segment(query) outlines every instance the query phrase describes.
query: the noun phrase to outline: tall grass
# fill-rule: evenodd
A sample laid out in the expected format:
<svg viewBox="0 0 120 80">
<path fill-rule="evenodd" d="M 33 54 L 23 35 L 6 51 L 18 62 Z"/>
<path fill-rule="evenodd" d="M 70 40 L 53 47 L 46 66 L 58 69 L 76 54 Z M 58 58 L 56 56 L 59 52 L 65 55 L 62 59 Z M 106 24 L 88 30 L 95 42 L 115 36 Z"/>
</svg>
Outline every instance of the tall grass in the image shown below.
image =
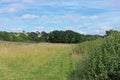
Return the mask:
<svg viewBox="0 0 120 80">
<path fill-rule="evenodd" d="M 99 39 L 94 41 L 89 41 L 78 45 L 74 51 L 75 54 L 79 54 L 82 58 L 78 63 L 73 73 L 73 78 L 70 79 L 77 80 L 119 80 L 120 78 L 120 33 L 116 32 L 117 33 L 112 34 L 109 36 L 103 39 Z"/>
<path fill-rule="evenodd" d="M 46 43 L 36 44 L 14 43 L 4 42 L 6 43 L 0 43 L 0 80 L 66 80 L 68 76 L 71 71 L 71 55 L 69 54 L 70 52 L 71 45 L 65 44 L 50 44 Z"/>
</svg>

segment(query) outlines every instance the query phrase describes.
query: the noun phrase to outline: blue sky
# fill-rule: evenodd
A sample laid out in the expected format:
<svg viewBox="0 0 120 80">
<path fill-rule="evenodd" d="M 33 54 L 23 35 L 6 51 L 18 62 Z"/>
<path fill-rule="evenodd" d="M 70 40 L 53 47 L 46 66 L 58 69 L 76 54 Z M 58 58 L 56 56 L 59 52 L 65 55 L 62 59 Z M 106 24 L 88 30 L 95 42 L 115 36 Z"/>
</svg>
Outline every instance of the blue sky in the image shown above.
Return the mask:
<svg viewBox="0 0 120 80">
<path fill-rule="evenodd" d="M 0 0 L 0 30 L 5 31 L 19 32 L 24 30 L 27 31 L 44 31 L 49 32 L 55 30 L 73 30 L 80 33 L 87 34 L 104 34 L 106 30 L 114 29 L 115 30 L 120 30 L 120 0 Z"/>
</svg>

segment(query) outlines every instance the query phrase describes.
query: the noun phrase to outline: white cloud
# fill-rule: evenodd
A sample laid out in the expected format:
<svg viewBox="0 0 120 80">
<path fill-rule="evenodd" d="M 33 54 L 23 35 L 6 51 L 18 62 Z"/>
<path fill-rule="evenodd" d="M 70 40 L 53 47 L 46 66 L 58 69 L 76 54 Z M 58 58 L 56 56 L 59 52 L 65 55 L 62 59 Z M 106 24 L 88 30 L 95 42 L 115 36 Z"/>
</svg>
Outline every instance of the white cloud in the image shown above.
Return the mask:
<svg viewBox="0 0 120 80">
<path fill-rule="evenodd" d="M 96 20 L 100 17 L 96 16 L 90 16 L 89 18 L 92 20 Z"/>
<path fill-rule="evenodd" d="M 87 16 L 81 16 L 81 19 L 84 20 L 88 19 Z"/>
<path fill-rule="evenodd" d="M 82 34 L 89 34 L 87 32 L 83 31 L 79 31 L 81 30 L 77 31 Z"/>
<path fill-rule="evenodd" d="M 0 21 L 0 26 L 6 26 L 8 24 L 6 22 Z"/>
<path fill-rule="evenodd" d="M 36 4 L 37 3 L 41 6 L 75 6 L 73 7 L 68 8 L 74 10 L 74 9 L 78 9 L 78 7 L 83 7 L 96 8 L 94 7 L 101 9 L 109 8 L 114 7 L 115 8 L 120 7 L 120 1 L 118 0 L 108 0 L 110 1 L 104 0 L 68 0 L 70 1 L 66 0 L 51 0 L 53 1 L 49 0 L 36 0 Z M 28 1 L 29 3 L 29 0 L 24 0 L 27 2 Z"/>
<path fill-rule="evenodd" d="M 81 21 L 84 20 L 89 20 L 87 21 L 95 20 L 99 19 L 99 16 L 83 16 L 75 14 L 66 14 L 68 15 L 64 15 L 60 16 L 62 15 L 56 16 L 40 16 L 39 20 L 40 18 L 40 20 L 51 21 L 49 22 L 53 21 L 56 22 L 60 21 L 64 22 L 62 21 L 76 23 Z"/>
<path fill-rule="evenodd" d="M 66 26 L 65 29 L 68 30 L 73 30 L 74 27 L 72 26 Z"/>
<path fill-rule="evenodd" d="M 32 3 L 34 1 L 32 0 L 23 0 L 24 3 Z"/>
<path fill-rule="evenodd" d="M 12 7 L 7 9 L 6 8 L 6 12 L 14 12 L 18 9 Z"/>
<path fill-rule="evenodd" d="M 32 14 L 24 14 L 26 15 L 21 15 L 23 16 L 16 18 L 19 19 L 25 20 L 28 19 L 34 19 L 39 18 L 39 16 Z"/>
<path fill-rule="evenodd" d="M 23 8 L 23 5 L 16 3 L 15 4 L 11 4 L 7 6 L 0 9 L 0 13 L 10 13 L 15 12 Z"/>
<path fill-rule="evenodd" d="M 82 26 L 89 27 L 91 26 L 91 23 L 86 23 Z"/>
<path fill-rule="evenodd" d="M 86 29 L 87 30 L 93 28 L 93 24 L 91 23 L 89 23 L 85 22 L 87 23 L 83 22 L 85 23 L 79 25 L 78 27 L 81 29 Z"/>
<path fill-rule="evenodd" d="M 0 0 L 0 2 L 6 3 L 11 2 L 17 2 L 19 0 Z"/>
<path fill-rule="evenodd" d="M 66 15 L 62 16 L 56 16 L 56 19 L 65 21 L 76 22 L 80 21 L 80 19 L 78 15 Z"/>
<path fill-rule="evenodd" d="M 95 30 L 95 33 L 98 34 L 104 35 L 105 31 L 101 30 Z"/>
<path fill-rule="evenodd" d="M 112 28 L 107 26 L 102 26 L 101 29 L 105 31 L 108 30 L 110 30 Z"/>
<path fill-rule="evenodd" d="M 36 27 L 37 30 L 41 30 L 45 27 L 41 26 Z"/>
<path fill-rule="evenodd" d="M 10 30 L 14 32 L 19 32 L 24 30 L 20 27 L 18 28 L 11 28 Z"/>
<path fill-rule="evenodd" d="M 99 16 L 94 16 L 96 15 L 92 16 L 81 16 L 80 19 L 83 20 L 95 20 L 99 19 Z"/>
<path fill-rule="evenodd" d="M 37 27 L 33 30 L 34 32 L 39 31 L 43 31 L 44 27 L 43 26 L 39 26 Z"/>
</svg>

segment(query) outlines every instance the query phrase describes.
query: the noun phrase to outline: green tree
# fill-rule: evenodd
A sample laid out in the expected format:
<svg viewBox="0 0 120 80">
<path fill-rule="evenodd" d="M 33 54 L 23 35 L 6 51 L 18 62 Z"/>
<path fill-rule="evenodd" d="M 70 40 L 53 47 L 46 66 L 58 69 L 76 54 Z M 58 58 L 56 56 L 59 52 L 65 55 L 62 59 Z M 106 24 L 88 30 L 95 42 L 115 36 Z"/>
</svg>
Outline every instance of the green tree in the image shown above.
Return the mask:
<svg viewBox="0 0 120 80">
<path fill-rule="evenodd" d="M 50 42 L 48 41 L 49 35 L 49 34 L 43 31 L 44 32 L 41 32 L 39 40 L 42 42 Z"/>
<path fill-rule="evenodd" d="M 28 36 L 24 33 L 20 33 L 18 37 L 18 41 L 26 42 L 29 41 Z M 15 36 L 14 37 L 15 39 Z"/>
<path fill-rule="evenodd" d="M 38 34 L 34 32 L 30 32 L 28 35 L 29 40 L 33 41 L 34 42 L 38 42 L 39 40 L 38 38 Z"/>
</svg>

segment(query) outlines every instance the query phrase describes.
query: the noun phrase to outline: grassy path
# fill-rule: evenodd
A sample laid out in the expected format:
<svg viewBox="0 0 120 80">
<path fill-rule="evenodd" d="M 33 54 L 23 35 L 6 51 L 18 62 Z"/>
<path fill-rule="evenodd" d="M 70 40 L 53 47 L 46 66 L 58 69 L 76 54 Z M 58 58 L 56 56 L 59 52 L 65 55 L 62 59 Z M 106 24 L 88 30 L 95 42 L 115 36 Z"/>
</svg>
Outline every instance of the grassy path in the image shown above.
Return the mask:
<svg viewBox="0 0 120 80">
<path fill-rule="evenodd" d="M 10 44 L 4 43 L 6 44 L 2 43 L 1 42 L 0 47 L 0 80 L 67 80 L 67 78 L 70 73 L 72 67 L 71 66 L 71 55 L 69 54 L 70 50 L 70 45 L 66 44 L 26 44 L 28 45 L 24 44 L 8 43 Z"/>
</svg>

